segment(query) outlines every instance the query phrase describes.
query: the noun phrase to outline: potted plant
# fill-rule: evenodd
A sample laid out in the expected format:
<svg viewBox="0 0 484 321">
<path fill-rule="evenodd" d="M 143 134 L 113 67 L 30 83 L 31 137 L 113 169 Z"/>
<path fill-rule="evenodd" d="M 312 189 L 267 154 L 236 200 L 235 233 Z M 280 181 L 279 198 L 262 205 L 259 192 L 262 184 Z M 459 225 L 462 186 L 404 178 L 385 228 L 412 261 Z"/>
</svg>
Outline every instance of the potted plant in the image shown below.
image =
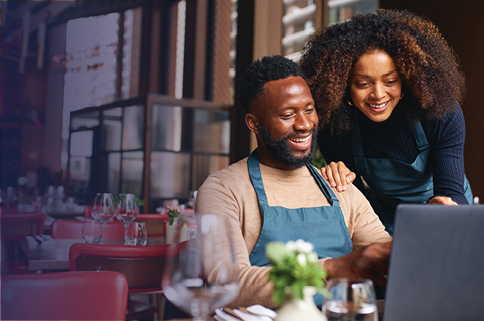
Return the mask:
<svg viewBox="0 0 484 321">
<path fill-rule="evenodd" d="M 284 304 L 278 313 L 276 321 L 297 320 L 309 320 L 326 321 L 326 318 L 316 306 L 313 300 L 313 295 L 318 292 L 324 295 L 327 293 L 324 287 L 324 280 L 326 273 L 318 262 L 317 254 L 313 251 L 314 245 L 300 239 L 296 241 L 290 241 L 285 244 L 281 242 L 271 242 L 266 247 L 266 254 L 272 266 L 272 268 L 269 274 L 269 280 L 274 284 L 274 300 L 277 305 Z"/>
</svg>

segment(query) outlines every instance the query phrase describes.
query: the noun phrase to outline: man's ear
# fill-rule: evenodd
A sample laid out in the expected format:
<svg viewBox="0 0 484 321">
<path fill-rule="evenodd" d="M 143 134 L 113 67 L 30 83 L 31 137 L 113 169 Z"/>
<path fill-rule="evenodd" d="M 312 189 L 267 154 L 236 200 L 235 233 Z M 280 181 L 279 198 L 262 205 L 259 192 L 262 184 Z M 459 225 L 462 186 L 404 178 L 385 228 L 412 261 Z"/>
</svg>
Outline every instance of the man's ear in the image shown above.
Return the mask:
<svg viewBox="0 0 484 321">
<path fill-rule="evenodd" d="M 254 115 L 250 113 L 247 113 L 245 116 L 245 120 L 246 124 L 250 131 L 251 131 L 255 134 L 259 134 L 259 122 L 258 118 Z"/>
</svg>

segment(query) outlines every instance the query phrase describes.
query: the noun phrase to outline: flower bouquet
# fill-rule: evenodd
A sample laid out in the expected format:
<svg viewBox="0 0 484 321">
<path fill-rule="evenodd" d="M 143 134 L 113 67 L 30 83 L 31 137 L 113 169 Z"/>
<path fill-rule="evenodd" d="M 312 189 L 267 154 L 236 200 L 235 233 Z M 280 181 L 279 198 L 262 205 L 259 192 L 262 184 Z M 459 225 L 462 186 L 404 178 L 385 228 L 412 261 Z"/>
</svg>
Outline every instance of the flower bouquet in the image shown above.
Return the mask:
<svg viewBox="0 0 484 321">
<path fill-rule="evenodd" d="M 308 286 L 313 287 L 320 293 L 324 295 L 326 294 L 324 279 L 327 274 L 318 262 L 318 255 L 313 251 L 314 245 L 300 239 L 296 241 L 290 241 L 285 244 L 281 242 L 271 242 L 266 247 L 266 254 L 272 266 L 268 279 L 274 283 L 274 300 L 276 304 L 281 304 L 285 297 L 287 288 L 290 288 L 290 294 L 295 298 L 300 299 L 304 299 L 304 294 L 303 289 Z"/>
<path fill-rule="evenodd" d="M 166 206 L 165 210 L 166 214 L 169 216 L 168 222 L 171 227 L 175 221 L 175 219 L 179 217 L 181 214 L 180 208 L 177 206 Z"/>
<path fill-rule="evenodd" d="M 279 305 L 284 302 L 275 320 L 280 321 L 306 320 L 309 321 L 327 321 L 326 318 L 316 306 L 313 299 L 314 294 L 318 292 L 324 295 L 328 295 L 324 287 L 324 279 L 326 276 L 326 272 L 318 262 L 318 255 L 313 251 L 314 245 L 300 239 L 296 241 L 290 241 L 285 244 L 281 242 L 271 242 L 266 247 L 266 254 L 269 260 L 272 265 L 272 269 L 269 273 L 269 280 L 274 284 L 274 302 Z"/>
</svg>

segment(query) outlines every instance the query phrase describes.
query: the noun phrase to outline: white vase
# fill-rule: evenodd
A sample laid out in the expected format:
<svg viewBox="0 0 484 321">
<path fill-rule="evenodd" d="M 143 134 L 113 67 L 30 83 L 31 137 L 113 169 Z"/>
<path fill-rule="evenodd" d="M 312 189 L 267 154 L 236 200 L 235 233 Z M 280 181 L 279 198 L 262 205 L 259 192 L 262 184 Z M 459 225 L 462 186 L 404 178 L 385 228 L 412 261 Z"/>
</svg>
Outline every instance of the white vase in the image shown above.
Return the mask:
<svg viewBox="0 0 484 321">
<path fill-rule="evenodd" d="M 165 230 L 166 244 L 170 244 L 173 243 L 176 232 L 177 226 L 175 225 L 167 225 Z M 179 234 L 179 238 L 178 242 L 182 242 L 187 240 L 187 236 L 188 232 L 186 224 L 182 224 L 184 225 L 180 228 Z"/>
<path fill-rule="evenodd" d="M 312 321 L 327 321 L 327 319 L 317 307 L 314 302 L 313 297 L 316 293 L 316 288 L 308 286 L 303 289 L 304 298 L 303 300 L 293 297 L 289 295 L 282 307 L 278 312 L 277 316 L 274 321 L 293 321 L 297 320 Z"/>
</svg>

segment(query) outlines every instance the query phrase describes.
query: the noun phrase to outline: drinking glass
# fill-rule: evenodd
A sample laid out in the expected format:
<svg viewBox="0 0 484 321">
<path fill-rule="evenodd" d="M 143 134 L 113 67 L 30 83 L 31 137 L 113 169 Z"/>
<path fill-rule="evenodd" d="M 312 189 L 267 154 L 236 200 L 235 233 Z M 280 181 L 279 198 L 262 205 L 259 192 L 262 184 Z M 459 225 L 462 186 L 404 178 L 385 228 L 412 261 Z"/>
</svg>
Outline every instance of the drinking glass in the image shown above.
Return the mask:
<svg viewBox="0 0 484 321">
<path fill-rule="evenodd" d="M 136 222 L 127 223 L 129 224 L 127 229 L 125 233 L 125 244 L 128 245 L 141 245 L 143 246 L 147 244 L 147 231 L 145 222 L 138 222 L 134 221 Z"/>
<path fill-rule="evenodd" d="M 82 237 L 85 243 L 100 243 L 102 239 L 103 232 L 101 224 L 97 221 L 93 220 L 86 220 L 83 222 L 82 231 Z"/>
<path fill-rule="evenodd" d="M 365 279 L 351 280 L 344 278 L 336 278 L 328 280 L 327 289 L 331 296 L 329 299 L 325 299 L 322 310 L 328 321 L 378 321 L 378 313 L 376 303 L 376 298 L 372 280 Z"/>
<path fill-rule="evenodd" d="M 6 204 L 6 213 L 10 213 L 10 207 L 14 205 L 17 200 L 17 195 L 16 191 L 14 187 L 7 187 L 6 192 L 2 193 L 2 202 Z"/>
<path fill-rule="evenodd" d="M 92 215 L 95 219 L 101 223 L 102 228 L 102 232 L 101 243 L 103 243 L 104 227 L 107 221 L 112 219 L 116 211 L 113 199 L 113 195 L 110 193 L 97 193 L 94 202 L 92 211 Z"/>
<path fill-rule="evenodd" d="M 125 228 L 125 244 L 128 244 L 128 227 L 132 221 L 136 219 L 138 212 L 138 208 L 136 203 L 136 199 L 134 194 L 120 194 L 118 198 L 116 209 L 116 215 L 117 219 L 123 223 Z"/>
<path fill-rule="evenodd" d="M 188 220 L 182 214 L 174 223 L 177 228 L 173 242 L 168 251 L 167 264 L 162 280 L 165 297 L 180 308 L 191 314 L 196 321 L 204 320 L 218 308 L 225 306 L 233 300 L 238 292 L 238 271 L 235 261 L 231 236 L 227 229 L 225 219 L 220 216 L 208 214 L 204 215 L 195 215 L 195 219 L 197 231 L 197 237 L 179 243 L 179 232 Z"/>
</svg>

